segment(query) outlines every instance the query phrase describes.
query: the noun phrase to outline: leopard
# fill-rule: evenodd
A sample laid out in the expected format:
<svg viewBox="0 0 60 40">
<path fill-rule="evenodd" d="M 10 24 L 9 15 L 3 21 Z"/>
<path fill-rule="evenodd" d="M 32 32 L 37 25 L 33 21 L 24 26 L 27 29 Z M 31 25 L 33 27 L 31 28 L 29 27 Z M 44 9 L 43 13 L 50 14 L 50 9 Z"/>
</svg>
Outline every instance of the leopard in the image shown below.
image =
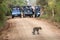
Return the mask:
<svg viewBox="0 0 60 40">
<path fill-rule="evenodd" d="M 34 31 L 32 32 L 34 36 L 36 33 L 37 31 L 37 34 L 39 34 L 39 30 L 43 30 L 42 29 L 41 27 L 34 27 L 33 30 Z"/>
</svg>

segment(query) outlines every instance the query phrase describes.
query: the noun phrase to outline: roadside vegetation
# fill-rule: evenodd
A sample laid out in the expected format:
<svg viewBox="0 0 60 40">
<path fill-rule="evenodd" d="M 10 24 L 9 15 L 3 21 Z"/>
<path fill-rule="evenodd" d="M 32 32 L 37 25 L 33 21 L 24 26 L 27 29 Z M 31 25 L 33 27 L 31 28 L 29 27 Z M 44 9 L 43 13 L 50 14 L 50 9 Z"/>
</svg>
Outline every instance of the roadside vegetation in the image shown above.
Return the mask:
<svg viewBox="0 0 60 40">
<path fill-rule="evenodd" d="M 43 7 L 42 10 L 43 8 L 42 12 L 43 12 L 41 17 L 40 18 L 48 19 L 52 21 L 60 23 L 60 0 L 37 0 L 37 5 L 41 5 Z"/>
</svg>

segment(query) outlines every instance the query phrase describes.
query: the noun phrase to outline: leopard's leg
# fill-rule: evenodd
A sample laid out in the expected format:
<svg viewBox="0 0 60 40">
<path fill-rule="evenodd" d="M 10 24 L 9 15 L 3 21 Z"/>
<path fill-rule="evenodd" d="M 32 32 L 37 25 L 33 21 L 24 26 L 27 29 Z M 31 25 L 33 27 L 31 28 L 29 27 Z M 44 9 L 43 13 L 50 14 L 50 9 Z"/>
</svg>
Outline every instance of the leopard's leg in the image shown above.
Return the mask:
<svg viewBox="0 0 60 40">
<path fill-rule="evenodd" d="M 33 33 L 34 36 L 35 34 L 35 30 L 34 28 L 32 33 Z"/>
<path fill-rule="evenodd" d="M 39 34 L 39 29 L 37 29 L 37 34 Z"/>
</svg>

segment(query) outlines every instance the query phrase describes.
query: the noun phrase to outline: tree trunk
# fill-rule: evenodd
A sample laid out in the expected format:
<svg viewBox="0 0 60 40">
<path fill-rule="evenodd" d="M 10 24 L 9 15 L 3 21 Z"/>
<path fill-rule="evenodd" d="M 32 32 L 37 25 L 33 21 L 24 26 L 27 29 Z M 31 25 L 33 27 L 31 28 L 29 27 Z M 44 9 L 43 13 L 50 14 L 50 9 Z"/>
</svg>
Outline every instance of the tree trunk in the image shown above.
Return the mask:
<svg viewBox="0 0 60 40">
<path fill-rule="evenodd" d="M 52 17 L 54 17 L 54 9 L 52 9 Z"/>
<path fill-rule="evenodd" d="M 41 13 L 41 17 L 44 13 L 44 8 L 42 7 L 40 11 Z"/>
</svg>

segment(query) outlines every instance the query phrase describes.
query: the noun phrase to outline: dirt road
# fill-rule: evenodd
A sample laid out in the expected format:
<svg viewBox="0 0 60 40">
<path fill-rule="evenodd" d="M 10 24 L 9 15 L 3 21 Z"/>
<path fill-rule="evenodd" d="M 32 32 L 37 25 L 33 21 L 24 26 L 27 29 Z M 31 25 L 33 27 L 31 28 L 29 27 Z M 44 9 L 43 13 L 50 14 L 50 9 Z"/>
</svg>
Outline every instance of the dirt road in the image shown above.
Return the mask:
<svg viewBox="0 0 60 40">
<path fill-rule="evenodd" d="M 12 26 L 11 25 L 12 28 L 7 32 L 6 33 L 6 34 L 3 38 L 3 40 L 60 40 L 60 33 L 59 29 L 56 28 L 56 26 L 50 24 L 50 23 L 40 20 L 38 20 L 34 18 L 16 18 L 8 20 L 8 22 L 13 23 L 14 27 Z M 42 30 L 38 31 L 41 33 L 39 35 L 35 34 L 37 35 L 33 35 L 32 32 L 34 27 L 42 27 Z"/>
</svg>

